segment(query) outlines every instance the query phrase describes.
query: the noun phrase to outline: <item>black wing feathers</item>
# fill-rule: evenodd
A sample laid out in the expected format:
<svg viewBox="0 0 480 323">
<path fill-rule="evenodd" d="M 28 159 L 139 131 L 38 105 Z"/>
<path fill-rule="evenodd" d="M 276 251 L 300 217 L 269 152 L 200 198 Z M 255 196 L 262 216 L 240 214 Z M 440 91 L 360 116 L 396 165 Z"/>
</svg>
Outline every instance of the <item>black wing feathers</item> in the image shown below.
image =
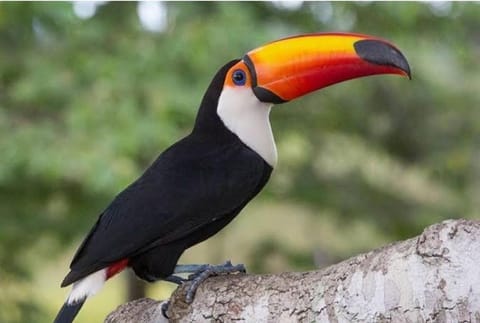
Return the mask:
<svg viewBox="0 0 480 323">
<path fill-rule="evenodd" d="M 166 244 L 178 240 L 220 218 L 239 212 L 242 207 L 260 191 L 268 179 L 272 169 L 262 158 L 237 139 L 220 145 L 189 136 L 174 145 L 162 154 L 140 178 L 120 193 L 103 213 L 77 252 L 71 264 L 72 273 L 67 276 L 62 285 L 66 285 L 123 258 L 131 257 L 138 254 L 154 245 Z"/>
</svg>

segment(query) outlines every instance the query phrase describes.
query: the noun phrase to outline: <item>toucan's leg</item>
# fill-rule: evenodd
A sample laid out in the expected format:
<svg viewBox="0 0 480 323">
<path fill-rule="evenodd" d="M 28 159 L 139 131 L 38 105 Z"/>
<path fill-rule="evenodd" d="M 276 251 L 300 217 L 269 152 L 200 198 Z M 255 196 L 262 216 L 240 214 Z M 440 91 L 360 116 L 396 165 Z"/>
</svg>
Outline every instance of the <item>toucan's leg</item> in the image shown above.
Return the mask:
<svg viewBox="0 0 480 323">
<path fill-rule="evenodd" d="M 195 295 L 197 289 L 201 283 L 211 276 L 214 276 L 222 274 L 227 274 L 231 273 L 240 272 L 245 273 L 246 271 L 244 264 L 239 264 L 234 266 L 230 261 L 228 261 L 221 265 L 190 265 L 192 269 L 196 266 L 197 270 L 190 275 L 189 274 L 188 281 L 191 281 L 191 283 L 187 290 L 186 301 L 189 305 L 192 302 Z M 185 266 L 180 269 L 186 269 L 188 265 L 180 265 Z M 175 273 L 178 273 L 175 269 Z"/>
<path fill-rule="evenodd" d="M 174 274 L 191 273 L 195 273 L 199 271 L 203 271 L 204 270 L 210 266 L 209 264 L 190 264 L 186 265 L 176 265 L 175 269 L 174 270 Z"/>
</svg>

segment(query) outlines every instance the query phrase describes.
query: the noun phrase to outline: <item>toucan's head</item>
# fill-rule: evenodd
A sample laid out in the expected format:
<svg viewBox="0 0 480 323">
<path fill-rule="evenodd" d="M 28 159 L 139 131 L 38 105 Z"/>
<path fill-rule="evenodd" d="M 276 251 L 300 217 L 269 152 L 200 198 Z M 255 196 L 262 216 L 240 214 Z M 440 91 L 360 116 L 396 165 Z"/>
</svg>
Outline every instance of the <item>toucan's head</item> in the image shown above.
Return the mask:
<svg viewBox="0 0 480 323">
<path fill-rule="evenodd" d="M 401 52 L 393 45 L 382 39 L 366 35 L 343 33 L 318 33 L 295 36 L 272 42 L 251 51 L 238 60 L 229 63 L 220 70 L 212 85 L 217 84 L 220 76 L 223 81 L 222 87 L 218 93 L 218 101 L 216 112 L 227 128 L 236 134 L 246 144 L 257 152 L 273 166 L 276 161 L 276 151 L 272 136 L 268 116 L 271 105 L 286 102 L 330 85 L 354 78 L 378 74 L 396 74 L 410 77 L 410 69 L 407 61 Z"/>
<path fill-rule="evenodd" d="M 358 34 L 336 33 L 319 33 L 291 37 L 272 42 L 248 52 L 240 61 L 228 70 L 225 80 L 224 87 L 239 88 L 251 88 L 259 101 L 277 104 L 289 101 L 324 87 L 350 79 L 377 74 L 397 74 L 410 77 L 410 70 L 407 60 L 395 46 L 384 40 L 370 36 Z"/>
</svg>

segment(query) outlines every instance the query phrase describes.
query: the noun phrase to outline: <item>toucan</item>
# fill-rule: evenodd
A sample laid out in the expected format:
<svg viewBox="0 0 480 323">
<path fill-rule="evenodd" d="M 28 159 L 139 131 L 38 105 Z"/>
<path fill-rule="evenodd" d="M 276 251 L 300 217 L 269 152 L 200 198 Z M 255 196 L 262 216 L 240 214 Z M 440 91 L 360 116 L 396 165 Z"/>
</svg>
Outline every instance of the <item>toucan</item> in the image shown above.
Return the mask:
<svg viewBox="0 0 480 323">
<path fill-rule="evenodd" d="M 273 105 L 287 102 L 324 87 L 350 79 L 377 74 L 396 74 L 410 77 L 410 67 L 405 57 L 394 45 L 383 39 L 366 35 L 349 33 L 314 33 L 294 36 L 271 42 L 248 52 L 241 58 L 230 61 L 218 70 L 204 95 L 191 133 L 168 148 L 151 164 L 139 178 L 117 195 L 100 215 L 74 255 L 69 272 L 61 284 L 62 288 L 73 283 L 73 288 L 54 322 L 72 322 L 87 298 L 98 292 L 107 280 L 129 266 L 140 279 L 148 281 L 164 280 L 181 283 L 183 279 L 175 274 L 194 271 L 193 279 L 206 277 L 203 272 L 215 273 L 243 269 L 228 262 L 222 266 L 199 266 L 177 265 L 178 259 L 186 249 L 205 240 L 218 232 L 236 217 L 239 213 L 264 187 L 277 163 L 277 151 L 268 115 Z"/>
</svg>

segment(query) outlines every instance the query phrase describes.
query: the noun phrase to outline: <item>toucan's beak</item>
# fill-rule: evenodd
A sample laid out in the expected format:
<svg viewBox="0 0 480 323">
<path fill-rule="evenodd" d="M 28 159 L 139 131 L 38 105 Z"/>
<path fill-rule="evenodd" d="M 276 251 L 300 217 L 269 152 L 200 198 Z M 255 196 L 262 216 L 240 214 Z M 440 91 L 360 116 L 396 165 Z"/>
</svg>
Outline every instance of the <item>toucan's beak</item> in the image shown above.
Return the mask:
<svg viewBox="0 0 480 323">
<path fill-rule="evenodd" d="M 339 33 L 319 33 L 296 36 L 272 42 L 249 52 L 244 56 L 243 60 L 248 67 L 252 76 L 252 89 L 259 100 L 264 102 L 279 103 L 285 102 L 330 85 L 354 78 L 378 74 L 398 74 L 410 77 L 410 70 L 407 60 L 395 46 L 384 40 L 367 35 Z"/>
</svg>

